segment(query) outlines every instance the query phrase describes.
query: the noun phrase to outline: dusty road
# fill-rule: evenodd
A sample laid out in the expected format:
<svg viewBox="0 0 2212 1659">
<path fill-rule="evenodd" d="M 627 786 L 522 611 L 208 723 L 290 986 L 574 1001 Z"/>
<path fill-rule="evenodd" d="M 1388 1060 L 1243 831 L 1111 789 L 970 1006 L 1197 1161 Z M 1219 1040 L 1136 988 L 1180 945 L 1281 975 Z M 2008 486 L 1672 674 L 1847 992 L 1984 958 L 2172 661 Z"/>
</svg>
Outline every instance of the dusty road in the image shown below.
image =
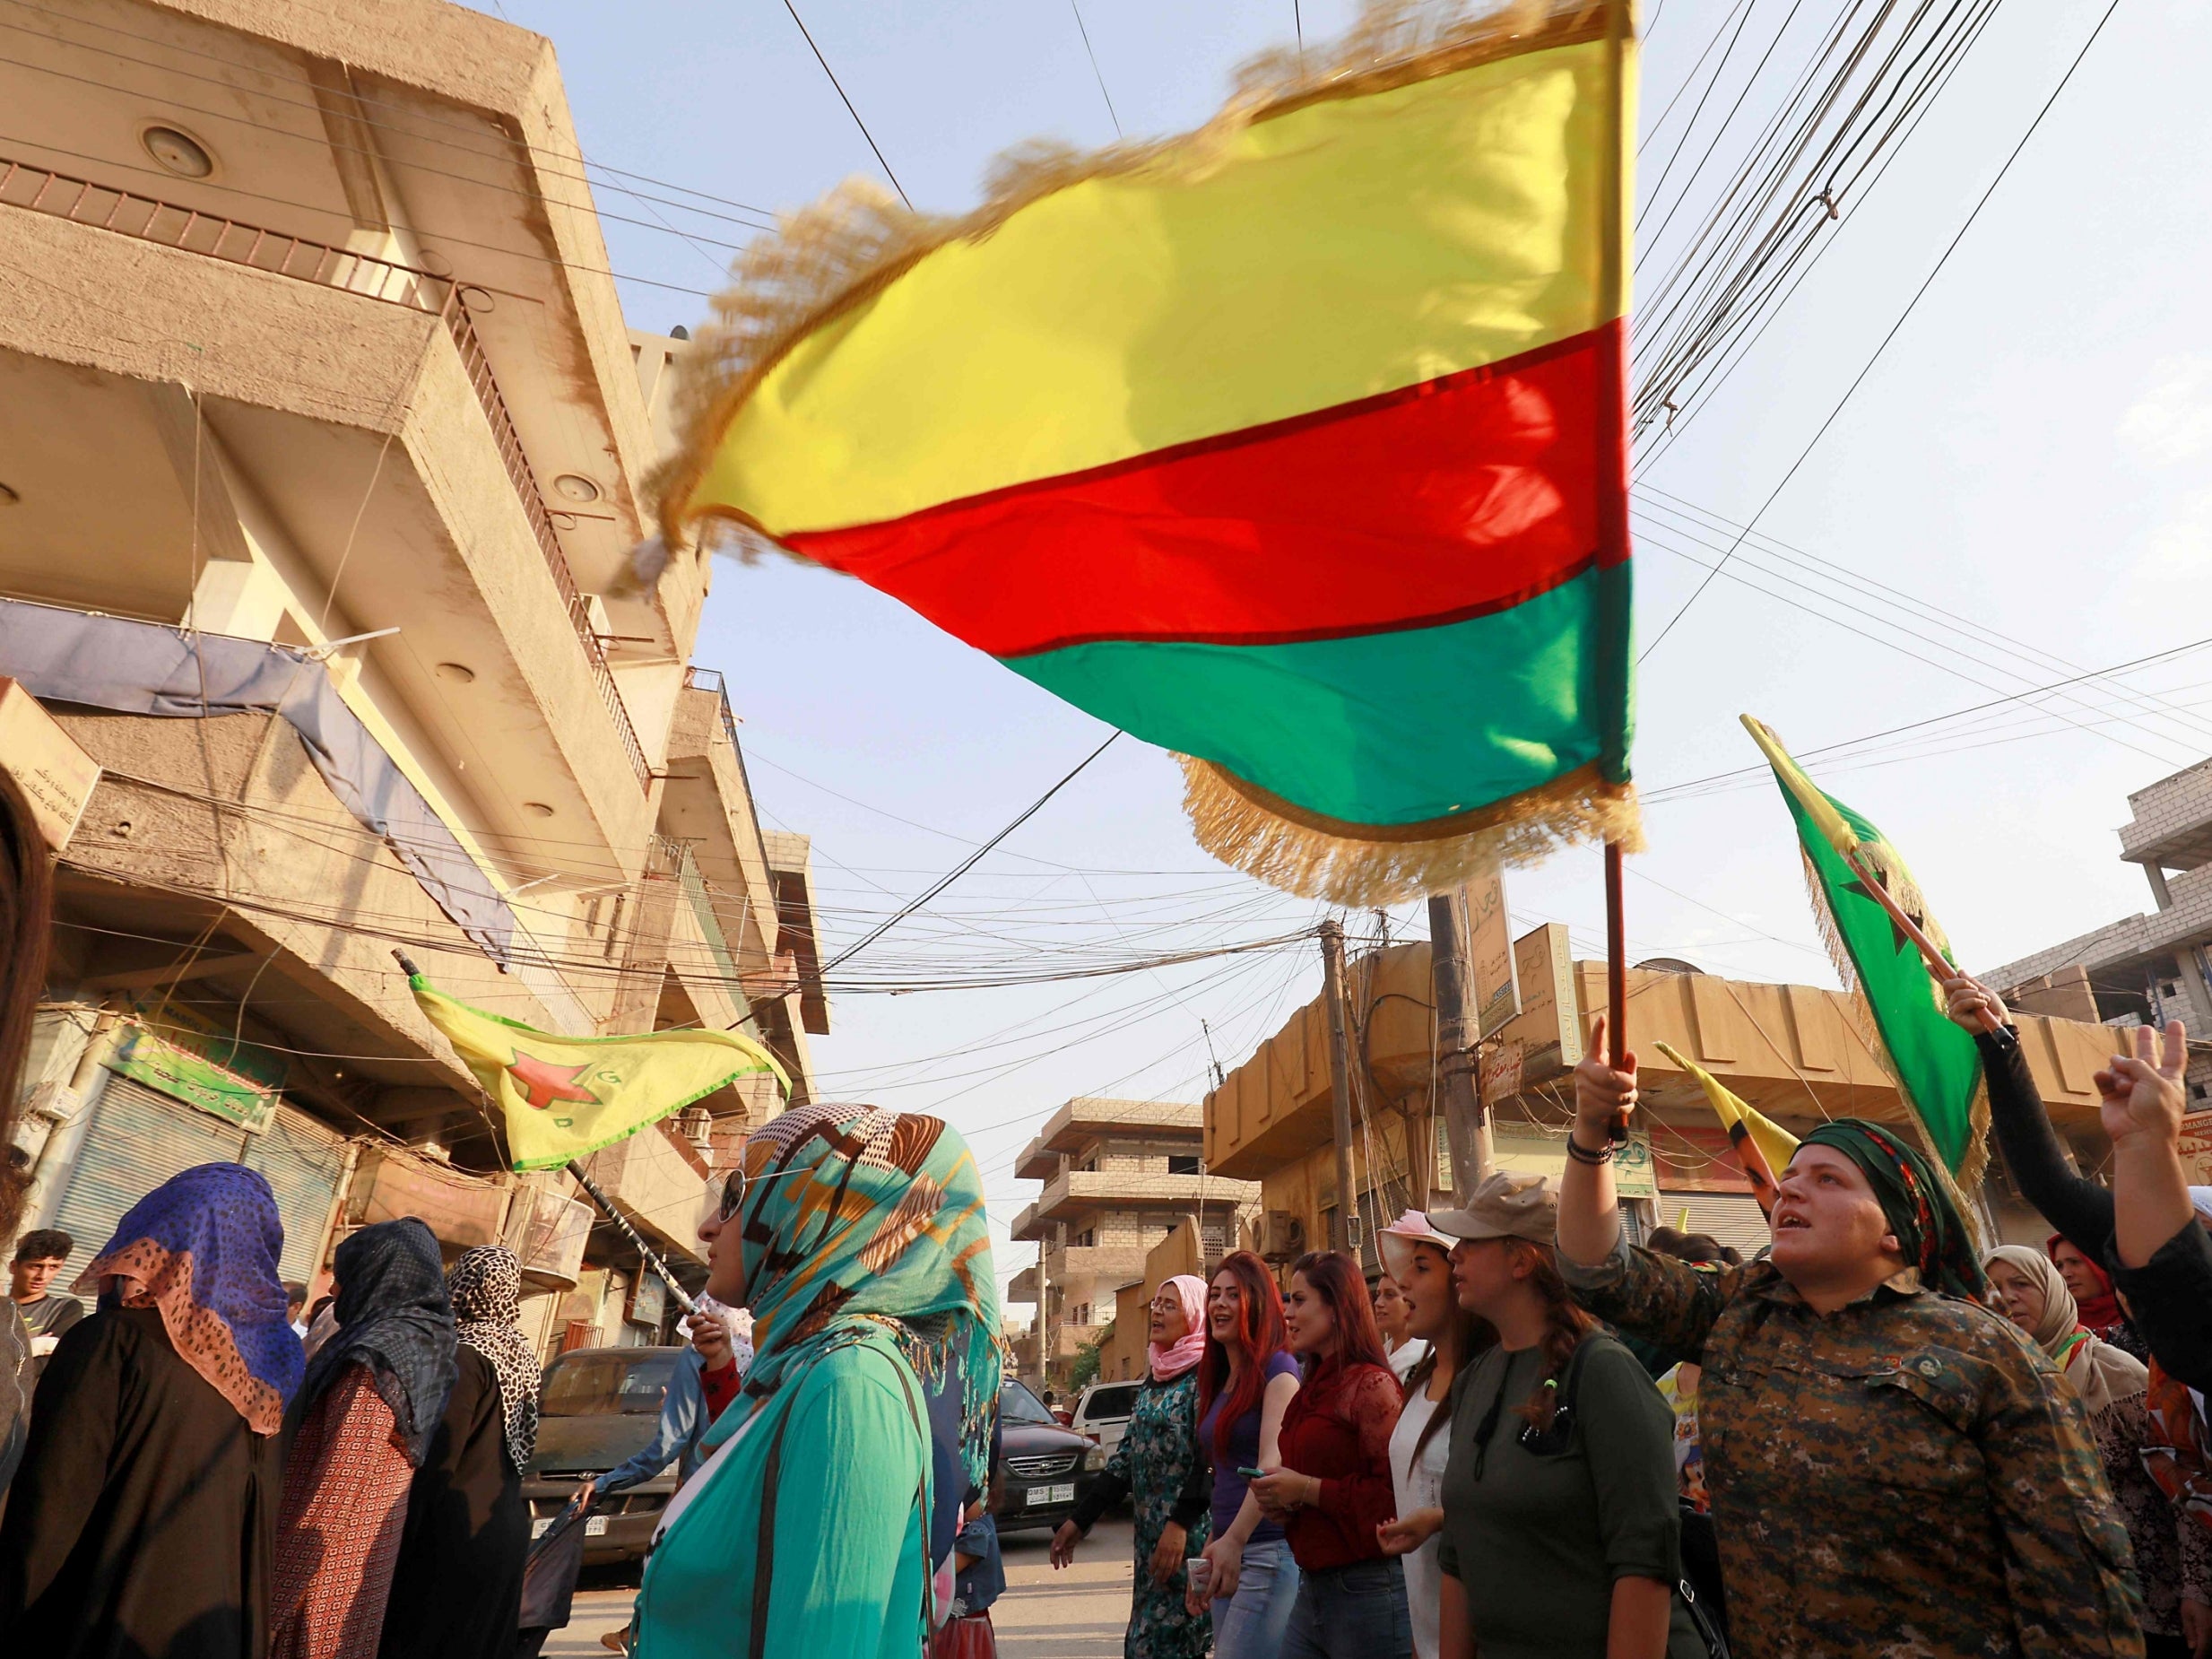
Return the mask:
<svg viewBox="0 0 2212 1659">
<path fill-rule="evenodd" d="M 1047 1533 L 1017 1533 L 1002 1541 L 1009 1588 L 993 1612 L 1003 1659 L 1120 1659 L 1126 1624 L 1132 1571 L 1133 1527 L 1125 1516 L 1103 1520 L 1085 1542 L 1073 1567 L 1055 1574 L 1049 1564 Z M 621 1629 L 628 1622 L 633 1592 L 628 1587 L 594 1587 L 609 1584 L 609 1575 L 595 1571 L 586 1577 L 576 1594 L 570 1626 L 552 1636 L 542 1651 L 549 1659 L 578 1659 L 608 1653 L 600 1641 L 603 1633 Z"/>
</svg>

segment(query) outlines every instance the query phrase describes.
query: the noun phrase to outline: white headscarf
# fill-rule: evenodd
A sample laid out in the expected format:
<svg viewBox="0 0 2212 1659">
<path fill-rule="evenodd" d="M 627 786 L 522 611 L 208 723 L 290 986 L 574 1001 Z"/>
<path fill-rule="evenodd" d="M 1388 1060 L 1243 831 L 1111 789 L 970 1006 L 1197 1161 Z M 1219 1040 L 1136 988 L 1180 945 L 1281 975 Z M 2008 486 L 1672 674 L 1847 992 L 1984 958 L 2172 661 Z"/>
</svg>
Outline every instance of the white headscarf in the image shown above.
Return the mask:
<svg viewBox="0 0 2212 1659">
<path fill-rule="evenodd" d="M 2147 1387 L 2147 1368 L 2134 1357 L 2089 1333 L 2080 1325 L 2078 1305 L 2059 1270 L 2043 1252 L 2023 1246 L 2003 1246 L 1991 1252 L 1989 1262 L 2003 1261 L 2035 1283 L 2043 1292 L 2043 1312 L 2029 1336 L 2052 1359 L 2063 1359 L 2066 1377 L 2092 1415 L 2113 1404 L 2145 1394 Z M 2078 1332 L 2082 1339 L 2069 1345 Z"/>
</svg>

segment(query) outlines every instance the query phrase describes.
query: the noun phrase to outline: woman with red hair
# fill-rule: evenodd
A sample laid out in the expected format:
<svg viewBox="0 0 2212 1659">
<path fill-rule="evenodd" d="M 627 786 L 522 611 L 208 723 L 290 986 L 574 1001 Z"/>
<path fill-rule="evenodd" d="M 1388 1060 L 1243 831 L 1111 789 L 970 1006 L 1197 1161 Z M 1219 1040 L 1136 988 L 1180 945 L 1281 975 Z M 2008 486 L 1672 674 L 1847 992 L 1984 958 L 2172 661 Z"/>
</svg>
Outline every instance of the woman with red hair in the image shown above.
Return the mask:
<svg viewBox="0 0 2212 1659">
<path fill-rule="evenodd" d="M 1299 1387 L 1299 1364 L 1288 1351 L 1281 1298 L 1262 1260 L 1249 1251 L 1236 1251 L 1222 1260 L 1208 1290 L 1204 1351 L 1199 1365 L 1199 1450 L 1212 1465 L 1211 1540 L 1203 1551 L 1208 1588 L 1191 1592 L 1193 1606 L 1210 1603 L 1214 1631 L 1214 1659 L 1271 1659 L 1280 1651 L 1298 1584 L 1298 1571 L 1279 1522 L 1264 1515 L 1244 1471 L 1278 1465 L 1281 1420 Z"/>
<path fill-rule="evenodd" d="M 1383 1550 L 1378 1529 L 1396 1513 L 1389 1446 L 1403 1403 L 1399 1383 L 1388 1366 L 1363 1274 L 1350 1256 L 1334 1252 L 1307 1254 L 1293 1267 L 1284 1320 L 1290 1348 L 1307 1362 L 1303 1385 L 1285 1413 L 1280 1445 L 1281 1464 L 1251 1482 L 1263 1512 L 1286 1519 L 1285 1531 L 1302 1577 L 1281 1654 L 1285 1659 L 1412 1659 L 1411 1629 L 1401 1561 Z"/>
</svg>

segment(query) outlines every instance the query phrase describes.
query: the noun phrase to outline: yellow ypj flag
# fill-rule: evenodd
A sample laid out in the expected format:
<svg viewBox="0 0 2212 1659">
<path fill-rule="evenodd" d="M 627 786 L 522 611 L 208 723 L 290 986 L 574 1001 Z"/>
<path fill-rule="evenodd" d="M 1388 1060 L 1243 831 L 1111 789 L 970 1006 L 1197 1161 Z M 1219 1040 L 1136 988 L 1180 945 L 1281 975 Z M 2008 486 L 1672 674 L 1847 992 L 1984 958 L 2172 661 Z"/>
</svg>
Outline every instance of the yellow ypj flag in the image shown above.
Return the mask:
<svg viewBox="0 0 2212 1659">
<path fill-rule="evenodd" d="M 739 1033 L 708 1029 L 680 1029 L 602 1038 L 566 1038 L 481 1012 L 437 991 L 419 974 L 408 981 L 419 1005 L 502 1108 L 513 1168 L 518 1171 L 557 1168 L 629 1136 L 746 1074 L 770 1073 L 787 1094 L 790 1081 L 770 1051 Z"/>
<path fill-rule="evenodd" d="M 1741 1100 L 1710 1073 L 1662 1041 L 1658 1049 L 1697 1081 L 1723 1125 L 1763 1212 L 1770 1212 L 1776 1193 L 1776 1171 L 1786 1168 L 1799 1144 L 1798 1139 Z"/>
</svg>

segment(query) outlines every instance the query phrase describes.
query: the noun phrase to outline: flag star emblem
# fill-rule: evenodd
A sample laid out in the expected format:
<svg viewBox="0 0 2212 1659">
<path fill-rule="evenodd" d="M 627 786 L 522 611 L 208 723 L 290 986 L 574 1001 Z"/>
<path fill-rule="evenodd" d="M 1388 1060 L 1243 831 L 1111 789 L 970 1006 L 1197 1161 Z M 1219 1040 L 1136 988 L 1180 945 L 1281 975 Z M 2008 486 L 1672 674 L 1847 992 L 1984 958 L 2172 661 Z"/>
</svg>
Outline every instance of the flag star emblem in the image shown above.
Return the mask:
<svg viewBox="0 0 2212 1659">
<path fill-rule="evenodd" d="M 520 1090 L 526 1104 L 538 1110 L 547 1110 L 558 1101 L 599 1104 L 599 1097 L 576 1081 L 587 1065 L 558 1066 L 517 1050 L 507 1069 Z"/>
<path fill-rule="evenodd" d="M 1894 951 L 1901 954 L 1914 947 L 1909 936 L 1885 908 L 1884 914 L 1892 933 Z M 1842 884 L 1840 890 L 1853 893 L 1879 906 L 1879 899 L 1862 879 Z M 1928 918 L 1913 908 L 1901 906 L 1914 923 L 1925 929 Z M 1875 878 L 1886 894 L 1890 890 L 1887 877 L 1878 873 Z"/>
</svg>

